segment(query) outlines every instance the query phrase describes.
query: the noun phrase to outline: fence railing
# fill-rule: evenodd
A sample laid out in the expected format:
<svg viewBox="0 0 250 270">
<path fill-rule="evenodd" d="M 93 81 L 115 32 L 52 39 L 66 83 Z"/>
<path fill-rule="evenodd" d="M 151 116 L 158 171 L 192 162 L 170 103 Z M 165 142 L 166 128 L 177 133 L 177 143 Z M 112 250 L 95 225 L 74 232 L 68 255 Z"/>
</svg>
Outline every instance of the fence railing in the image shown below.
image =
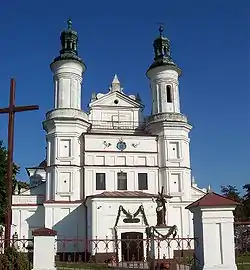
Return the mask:
<svg viewBox="0 0 250 270">
<path fill-rule="evenodd" d="M 237 266 L 239 270 L 250 270 L 250 221 L 246 221 L 248 222 L 235 222 L 235 251 Z"/>
<path fill-rule="evenodd" d="M 33 257 L 33 239 L 11 239 L 9 242 L 8 248 L 6 247 L 6 243 L 4 238 L 2 236 L 0 239 L 0 270 L 9 270 L 13 269 L 18 270 L 30 270 L 32 269 Z"/>
<path fill-rule="evenodd" d="M 165 239 L 159 238 L 150 238 L 144 239 L 140 238 L 132 239 L 114 239 L 107 238 L 103 239 L 56 239 L 55 245 L 56 255 L 56 264 L 59 269 L 68 269 L 72 268 L 79 269 L 85 269 L 92 265 L 106 267 L 115 267 L 147 269 L 164 269 L 163 266 L 167 269 L 180 269 L 185 270 L 196 264 L 196 260 L 194 254 L 194 249 L 197 245 L 198 242 L 192 238 L 169 238 Z"/>
</svg>

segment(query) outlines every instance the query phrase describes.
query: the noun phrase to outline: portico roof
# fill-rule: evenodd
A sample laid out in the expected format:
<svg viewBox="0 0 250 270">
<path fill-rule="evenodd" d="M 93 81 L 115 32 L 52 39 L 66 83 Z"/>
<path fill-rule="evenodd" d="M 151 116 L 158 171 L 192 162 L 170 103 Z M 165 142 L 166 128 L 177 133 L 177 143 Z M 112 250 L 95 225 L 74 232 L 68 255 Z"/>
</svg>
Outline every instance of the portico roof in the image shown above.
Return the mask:
<svg viewBox="0 0 250 270">
<path fill-rule="evenodd" d="M 221 207 L 232 206 L 236 206 L 240 203 L 233 200 L 221 195 L 214 192 L 209 192 L 196 201 L 187 206 L 186 209 L 189 209 L 197 207 Z"/>
<path fill-rule="evenodd" d="M 157 194 L 148 193 L 141 191 L 105 191 L 99 194 L 88 196 L 88 198 L 123 198 L 149 198 L 156 197 L 159 195 Z M 171 196 L 165 195 L 166 198 L 171 198 Z"/>
</svg>

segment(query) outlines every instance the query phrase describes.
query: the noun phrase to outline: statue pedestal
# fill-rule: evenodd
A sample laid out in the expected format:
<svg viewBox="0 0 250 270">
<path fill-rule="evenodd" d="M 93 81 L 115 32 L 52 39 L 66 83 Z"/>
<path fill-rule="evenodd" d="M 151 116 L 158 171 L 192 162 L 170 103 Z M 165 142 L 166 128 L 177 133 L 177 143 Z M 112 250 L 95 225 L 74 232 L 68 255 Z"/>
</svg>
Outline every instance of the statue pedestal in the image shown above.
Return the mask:
<svg viewBox="0 0 250 270">
<path fill-rule="evenodd" d="M 176 239 L 173 238 L 173 234 L 169 236 L 170 229 L 173 227 L 165 226 L 157 226 L 152 228 L 152 235 L 150 243 L 151 249 L 150 247 L 152 257 L 157 260 L 168 259 L 172 259 L 174 256 L 174 250 L 177 250 L 177 243 Z"/>
</svg>

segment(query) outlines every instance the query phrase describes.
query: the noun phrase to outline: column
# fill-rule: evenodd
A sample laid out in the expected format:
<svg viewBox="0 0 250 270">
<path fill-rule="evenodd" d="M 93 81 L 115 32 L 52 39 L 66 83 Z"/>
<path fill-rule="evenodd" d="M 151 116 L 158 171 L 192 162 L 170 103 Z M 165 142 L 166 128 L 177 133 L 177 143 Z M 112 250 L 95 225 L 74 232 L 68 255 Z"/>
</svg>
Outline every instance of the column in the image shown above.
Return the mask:
<svg viewBox="0 0 250 270">
<path fill-rule="evenodd" d="M 40 228 L 33 231 L 34 241 L 33 265 L 33 270 L 56 270 L 55 263 L 55 240 L 57 233 L 56 231 L 46 228 Z"/>
</svg>

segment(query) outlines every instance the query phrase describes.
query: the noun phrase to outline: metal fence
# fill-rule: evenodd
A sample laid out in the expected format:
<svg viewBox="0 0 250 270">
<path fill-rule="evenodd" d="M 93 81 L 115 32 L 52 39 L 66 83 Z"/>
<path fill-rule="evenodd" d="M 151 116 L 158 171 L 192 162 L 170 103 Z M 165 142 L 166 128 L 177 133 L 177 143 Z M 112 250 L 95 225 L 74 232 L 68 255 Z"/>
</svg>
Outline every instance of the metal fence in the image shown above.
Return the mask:
<svg viewBox="0 0 250 270">
<path fill-rule="evenodd" d="M 237 266 L 239 270 L 250 270 L 250 221 L 246 222 L 235 222 L 235 250 Z"/>
<path fill-rule="evenodd" d="M 30 270 L 32 269 L 33 259 L 33 239 L 14 239 L 10 240 L 7 247 L 6 243 L 3 237 L 1 237 L 0 240 L 0 270 Z"/>
<path fill-rule="evenodd" d="M 153 238 L 143 239 L 138 237 L 134 239 L 111 239 L 107 238 L 103 239 L 56 239 L 55 247 L 56 251 L 56 265 L 58 270 L 67 269 L 85 269 L 96 268 L 94 269 L 111 268 L 120 269 L 125 268 L 148 269 L 155 269 L 187 270 L 196 265 L 196 260 L 194 256 L 194 249 L 197 244 L 195 239 L 191 238 L 169 238 L 165 239 L 159 238 Z"/>
</svg>

